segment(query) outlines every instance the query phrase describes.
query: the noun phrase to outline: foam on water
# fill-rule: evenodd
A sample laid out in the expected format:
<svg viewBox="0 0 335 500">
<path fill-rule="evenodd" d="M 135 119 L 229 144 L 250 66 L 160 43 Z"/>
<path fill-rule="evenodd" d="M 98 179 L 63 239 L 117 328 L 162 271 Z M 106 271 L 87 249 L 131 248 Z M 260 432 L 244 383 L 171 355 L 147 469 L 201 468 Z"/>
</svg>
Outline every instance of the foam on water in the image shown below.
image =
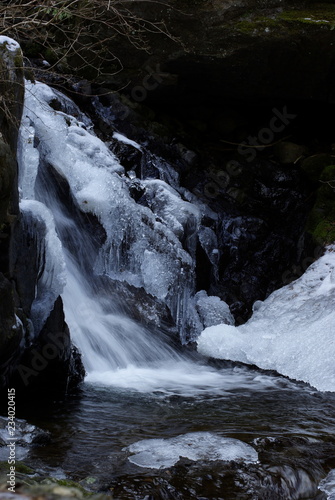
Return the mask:
<svg viewBox="0 0 335 500">
<path fill-rule="evenodd" d="M 255 391 L 281 390 L 285 389 L 292 390 L 297 390 L 297 386 L 280 377 L 261 374 L 256 371 L 252 371 L 245 368 L 229 368 L 218 370 L 199 363 L 190 361 L 165 358 L 159 363 L 152 363 L 147 366 L 128 365 L 124 368 L 104 371 L 96 370 L 90 371 L 86 379 L 87 382 L 104 386 L 118 387 L 127 390 L 133 390 L 144 393 L 154 393 L 162 395 L 174 395 L 190 397 L 209 396 L 227 396 L 233 392 L 245 389 L 250 392 Z"/>
<path fill-rule="evenodd" d="M 134 454 L 128 457 L 129 461 L 140 467 L 144 467 L 157 469 L 170 467 L 176 464 L 182 456 L 194 461 L 202 460 L 207 461 L 213 461 L 217 460 L 228 461 L 242 461 L 248 463 L 255 463 L 258 459 L 258 454 L 251 446 L 237 439 L 222 437 L 216 434 L 208 432 L 193 432 L 167 439 L 146 439 L 137 442 L 124 449 Z"/>
</svg>

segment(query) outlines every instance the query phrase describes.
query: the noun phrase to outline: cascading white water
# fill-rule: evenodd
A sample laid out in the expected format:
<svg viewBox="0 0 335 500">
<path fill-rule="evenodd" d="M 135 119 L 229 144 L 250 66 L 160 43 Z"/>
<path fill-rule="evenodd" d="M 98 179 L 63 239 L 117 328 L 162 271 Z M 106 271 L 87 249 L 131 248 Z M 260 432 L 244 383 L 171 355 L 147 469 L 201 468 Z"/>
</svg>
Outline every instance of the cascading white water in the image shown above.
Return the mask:
<svg viewBox="0 0 335 500">
<path fill-rule="evenodd" d="M 27 220 L 33 232 L 37 218 L 45 229 L 39 235 L 43 240 L 39 282 L 33 308 L 37 313 L 34 326 L 38 329 L 49 313 L 57 296 L 62 292 L 65 314 L 74 342 L 81 350 L 89 381 L 104 384 L 143 391 L 159 391 L 171 393 L 224 393 L 235 387 L 248 386 L 255 389 L 276 384 L 276 378 L 261 376 L 257 373 L 240 368 L 219 371 L 187 359 L 171 347 L 158 331 L 154 334 L 123 314 L 122 297 L 115 303 L 111 302 L 105 289 L 98 279 L 101 275 L 145 291 L 169 307 L 183 340 L 187 330 L 200 331 L 202 327 L 224 322 L 232 325 L 233 319 L 226 304 L 216 297 L 208 297 L 204 291 L 194 296 L 194 259 L 181 243 L 181 239 L 187 237 L 187 227 L 195 231 L 206 209 L 203 205 L 185 201 L 177 191 L 162 180 L 152 179 L 142 180 L 148 202 L 146 206 L 137 204 L 132 198 L 128 189 L 129 179 L 125 176 L 123 168 L 105 144 L 93 134 L 91 121 L 66 97 L 43 84 L 27 82 L 19 150 L 21 210 L 31 216 Z M 199 240 L 213 252 L 215 237 L 210 230 L 201 229 Z M 87 225 L 84 218 L 96 220 Z M 192 195 L 188 192 L 187 199 L 192 200 Z M 143 310 L 142 314 L 153 314 Z"/>
</svg>

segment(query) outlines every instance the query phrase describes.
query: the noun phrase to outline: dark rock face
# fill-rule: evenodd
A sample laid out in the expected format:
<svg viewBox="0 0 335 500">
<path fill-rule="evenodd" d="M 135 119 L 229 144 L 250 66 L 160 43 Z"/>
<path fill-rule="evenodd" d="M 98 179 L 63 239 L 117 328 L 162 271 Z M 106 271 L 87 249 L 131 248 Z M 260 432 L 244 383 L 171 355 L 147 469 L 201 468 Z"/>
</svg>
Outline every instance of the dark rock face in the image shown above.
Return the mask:
<svg viewBox="0 0 335 500">
<path fill-rule="evenodd" d="M 65 322 L 62 304 L 60 297 L 56 300 L 54 307 L 41 330 L 33 332 L 30 317 L 39 270 L 38 257 L 38 242 L 34 235 L 27 232 L 23 222 L 19 216 L 16 155 L 17 139 L 23 104 L 24 85 L 23 76 L 23 60 L 21 50 L 14 42 L 9 39 L 0 44 L 0 72 L 1 76 L 0 91 L 2 98 L 0 109 L 0 291 L 0 391 L 10 386 L 29 393 L 43 390 L 47 394 L 63 393 L 76 386 L 83 379 L 84 373 L 79 354 L 71 343 L 68 328 Z"/>
<path fill-rule="evenodd" d="M 59 297 L 56 301 L 54 307 L 40 333 L 34 342 L 26 348 L 14 373 L 11 379 L 11 384 L 18 390 L 23 392 L 28 390 L 30 394 L 35 394 L 40 397 L 61 395 L 77 387 L 79 383 L 83 380 L 85 374 L 78 351 L 71 343 L 70 333 L 64 318 L 62 299 Z"/>
<path fill-rule="evenodd" d="M 206 251 L 199 240 L 197 246 L 197 288 L 218 295 L 228 302 L 238 322 L 244 322 L 250 315 L 253 301 L 262 300 L 274 290 L 299 277 L 313 260 L 321 254 L 324 242 L 329 242 L 333 229 L 332 207 L 323 208 L 328 221 L 314 220 L 320 211 L 317 203 L 309 230 L 306 223 L 315 200 L 319 177 L 311 179 L 302 166 L 303 160 L 320 152 L 330 156 L 333 140 L 326 118 L 332 119 L 335 99 L 335 48 L 333 30 L 335 19 L 332 3 L 252 0 L 230 1 L 202 0 L 196 1 L 172 1 L 131 7 L 153 22 L 163 18 L 170 32 L 181 39 L 179 44 L 170 38 L 156 35 L 150 37 L 152 47 L 150 55 L 134 51 L 122 42 L 114 49 L 124 64 L 124 70 L 107 82 L 109 88 L 123 88 L 120 98 L 114 95 L 99 98 L 106 110 L 95 120 L 98 128 L 107 140 L 115 129 L 146 146 L 151 154 L 174 167 L 181 184 L 203 201 L 218 215 L 218 219 L 203 221 L 203 225 L 217 235 L 217 260 Z M 138 177 L 159 176 L 148 156 L 130 147 L 111 142 L 111 146 L 127 170 L 134 170 Z M 134 199 L 140 203 L 146 196 L 139 182 L 132 187 Z"/>
<path fill-rule="evenodd" d="M 0 389 L 6 386 L 12 374 L 14 366 L 15 366 L 22 352 L 23 329 L 22 324 L 16 316 L 16 310 L 14 300 L 14 288 L 12 283 L 1 273 L 0 276 Z"/>
<path fill-rule="evenodd" d="M 218 212 L 219 216 L 215 229 L 218 239 L 219 258 L 218 263 L 218 275 L 216 279 L 212 277 L 208 291 L 214 295 L 218 295 L 229 304 L 237 322 L 244 322 L 250 314 L 252 305 L 256 300 L 263 300 L 275 289 L 289 283 L 289 269 L 303 260 L 309 252 L 313 252 L 313 244 L 310 237 L 305 232 L 306 218 L 311 205 L 309 200 L 311 189 L 298 168 L 292 165 L 288 168 L 284 168 L 273 161 L 256 159 L 252 162 L 246 163 L 240 160 L 234 176 L 225 176 L 225 184 L 220 183 L 220 177 L 208 179 L 207 188 L 213 185 L 212 200 L 208 200 L 210 207 Z"/>
<path fill-rule="evenodd" d="M 211 208 L 213 214 L 204 216 L 193 246 L 196 250 L 196 290 L 205 290 L 211 295 L 217 295 L 229 304 L 237 322 L 242 324 L 250 316 L 253 303 L 257 300 L 263 300 L 274 290 L 297 278 L 319 254 L 321 250 L 306 232 L 306 220 L 314 202 L 314 188 L 296 160 L 313 152 L 303 145 L 285 143 L 282 148 L 275 147 L 282 136 L 290 132 L 295 138 L 304 133 L 299 126 L 288 124 L 276 135 L 269 127 L 254 126 L 254 134 L 261 137 L 258 147 L 254 147 L 246 134 L 246 141 L 230 149 L 220 142 L 217 136 L 208 144 L 208 134 L 199 134 L 197 142 L 187 134 L 187 125 L 181 126 L 180 143 L 173 136 L 174 128 L 164 126 L 164 135 L 158 135 L 147 118 L 140 115 L 139 110 L 128 108 L 113 94 L 109 107 L 106 98 L 95 102 L 91 109 L 92 117 L 97 125 L 97 132 L 104 138 L 109 140 L 110 147 L 117 155 L 131 178 L 127 180 L 135 201 L 146 204 L 146 192 L 141 180 L 147 178 L 163 178 L 184 196 L 183 191 L 185 187 L 203 203 Z M 280 107 L 261 118 L 266 126 L 272 121 L 278 129 L 281 122 L 272 119 L 296 120 L 297 114 Z M 142 151 L 111 138 L 112 132 L 116 129 L 142 144 Z M 262 141 L 262 137 L 268 139 L 267 133 L 276 145 L 269 147 Z M 189 243 L 185 230 L 185 246 Z M 236 120 L 242 119 L 236 110 Z M 135 171 L 137 178 L 132 180 Z"/>
<path fill-rule="evenodd" d="M 122 62 L 124 70 L 110 78 L 110 83 L 119 89 L 129 82 L 126 91 L 135 102 L 142 102 L 142 98 L 193 101 L 207 95 L 215 98 L 260 99 L 316 99 L 334 102 L 335 62 L 332 27 L 335 20 L 331 2 L 275 0 L 270 2 L 249 0 L 202 0 L 197 2 L 173 0 L 165 1 L 161 0 L 153 4 L 134 3 L 130 8 L 136 13 L 153 22 L 164 20 L 167 29 L 171 36 L 147 34 L 151 47 L 150 54 L 136 51 L 120 38 L 114 49 L 115 54 Z"/>
<path fill-rule="evenodd" d="M 22 110 L 23 100 L 23 83 L 22 72 L 18 67 L 22 66 L 22 58 L 21 50 L 10 46 L 4 41 L 0 46 L 0 73 L 1 77 L 0 92 L 3 100 L 0 109 L 0 124 L 1 128 L 0 145 L 0 388 L 6 385 L 21 351 L 21 344 L 24 332 L 22 323 L 18 318 L 15 297 L 15 286 L 11 280 L 10 269 L 10 258 L 12 231 L 18 214 L 17 177 L 17 171 L 15 155 L 17 132 Z"/>
</svg>

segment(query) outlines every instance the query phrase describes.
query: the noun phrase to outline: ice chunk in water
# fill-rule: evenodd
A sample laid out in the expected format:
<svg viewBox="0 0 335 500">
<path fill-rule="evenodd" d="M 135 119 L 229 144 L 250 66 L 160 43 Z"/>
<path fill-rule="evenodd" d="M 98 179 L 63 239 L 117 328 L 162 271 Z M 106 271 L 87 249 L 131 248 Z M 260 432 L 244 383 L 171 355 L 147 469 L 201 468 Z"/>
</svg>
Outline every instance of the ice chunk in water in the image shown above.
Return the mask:
<svg viewBox="0 0 335 500">
<path fill-rule="evenodd" d="M 170 467 L 176 464 L 181 456 L 195 461 L 200 460 L 214 461 L 216 460 L 231 461 L 243 461 L 248 463 L 257 462 L 258 458 L 257 452 L 249 445 L 236 439 L 222 437 L 216 434 L 208 432 L 193 432 L 167 439 L 146 439 L 137 442 L 124 449 L 135 454 L 128 457 L 129 461 L 141 467 L 145 467 L 157 469 Z"/>
</svg>

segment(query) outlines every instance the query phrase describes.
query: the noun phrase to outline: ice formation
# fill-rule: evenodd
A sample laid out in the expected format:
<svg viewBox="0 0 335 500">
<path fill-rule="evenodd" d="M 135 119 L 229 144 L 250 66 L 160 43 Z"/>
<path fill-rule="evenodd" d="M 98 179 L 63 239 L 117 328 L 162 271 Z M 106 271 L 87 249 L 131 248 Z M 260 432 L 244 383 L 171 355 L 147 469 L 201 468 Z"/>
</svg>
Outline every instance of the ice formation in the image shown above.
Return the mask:
<svg viewBox="0 0 335 500">
<path fill-rule="evenodd" d="M 112 137 L 120 142 L 124 142 L 122 143 L 130 145 L 139 150 L 141 150 L 141 146 L 136 142 L 117 132 L 114 132 Z"/>
<path fill-rule="evenodd" d="M 319 489 L 327 495 L 327 500 L 335 500 L 335 469 L 332 469 L 326 477 L 321 481 L 319 485 Z"/>
<path fill-rule="evenodd" d="M 147 292 L 163 301 L 168 305 L 180 331 L 182 342 L 186 341 L 186 337 L 200 331 L 201 327 L 193 300 L 195 284 L 194 264 L 195 242 L 194 238 L 202 216 L 200 208 L 191 202 L 162 180 L 142 180 L 142 185 L 145 190 L 146 206 L 137 204 L 131 196 L 128 186 L 129 180 L 118 160 L 105 144 L 93 134 L 91 123 L 69 99 L 43 84 L 27 82 L 25 102 L 19 149 L 21 199 L 36 199 L 53 206 L 54 202 L 47 192 L 49 188 L 46 182 L 41 182 L 42 170 L 48 171 L 51 167 L 61 178 L 66 180 L 76 204 L 82 212 L 96 215 L 108 236 L 93 264 L 97 274 L 107 274 L 114 279 L 123 280 L 137 287 L 144 287 Z M 116 139 L 139 148 L 137 144 L 120 134 L 114 133 Z"/>
<path fill-rule="evenodd" d="M 97 275 L 107 274 L 115 280 L 122 280 L 145 290 L 168 305 L 184 341 L 187 333 L 201 331 L 202 324 L 211 325 L 220 322 L 233 323 L 227 305 L 215 297 L 210 297 L 203 291 L 194 296 L 196 235 L 200 228 L 199 241 L 213 264 L 218 258 L 217 239 L 212 229 L 200 226 L 203 213 L 214 222 L 215 214 L 205 207 L 187 190 L 170 186 L 162 179 L 135 179 L 144 191 L 144 202 L 139 204 L 131 197 L 129 186 L 135 174 L 126 176 L 118 160 L 105 144 L 94 135 L 91 122 L 70 99 L 42 84 L 27 83 L 25 102 L 18 155 L 20 166 L 20 191 L 22 218 L 25 228 L 37 244 L 40 269 L 35 301 L 32 308 L 36 331 L 41 327 L 58 295 L 62 295 L 66 320 L 70 328 L 72 338 L 81 351 L 90 382 L 146 392 L 158 391 L 162 394 L 200 394 L 207 393 L 224 395 L 238 387 L 247 387 L 251 390 L 275 389 L 283 382 L 277 377 L 265 377 L 247 369 L 217 370 L 191 361 L 175 351 L 158 332 L 152 333 L 128 318 L 112 303 L 106 299 L 106 291 L 96 286 Z M 94 231 L 96 226 L 85 226 L 86 214 L 94 214 L 104 229 L 104 237 L 97 243 Z M 174 172 L 152 155 L 147 161 L 157 162 L 157 170 L 176 184 Z"/>
<path fill-rule="evenodd" d="M 245 324 L 237 327 L 222 324 L 205 329 L 197 340 L 199 352 L 210 357 L 233 360 L 256 365 L 263 369 L 271 369 L 291 378 L 306 382 L 321 391 L 335 391 L 335 246 L 329 246 L 322 257 L 308 268 L 298 280 L 274 292 L 263 302 L 257 302 L 254 307 L 253 317 Z"/>
<path fill-rule="evenodd" d="M 249 445 L 237 439 L 222 437 L 216 434 L 208 432 L 193 432 L 167 439 L 146 439 L 137 442 L 124 449 L 134 454 L 127 458 L 131 462 L 141 467 L 145 467 L 157 469 L 170 467 L 176 464 L 181 457 L 184 457 L 194 461 L 202 460 L 209 461 L 221 460 L 226 461 L 243 461 L 248 463 L 257 462 L 258 458 L 257 452 Z"/>
<path fill-rule="evenodd" d="M 53 307 L 55 301 L 62 292 L 66 281 L 66 275 L 65 264 L 62 245 L 56 231 L 54 219 L 52 214 L 46 206 L 38 201 L 32 200 L 21 200 L 20 205 L 20 209 L 22 216 L 22 222 L 29 237 L 36 242 L 38 273 L 38 280 L 35 292 L 35 298 L 31 308 L 31 318 L 36 334 L 40 331 L 42 327 Z"/>
<path fill-rule="evenodd" d="M 217 296 L 208 296 L 206 292 L 203 290 L 198 292 L 195 296 L 196 303 L 196 307 L 204 327 L 208 327 L 217 325 L 223 323 L 230 325 L 234 325 L 235 321 L 231 313 L 228 305 Z"/>
</svg>

